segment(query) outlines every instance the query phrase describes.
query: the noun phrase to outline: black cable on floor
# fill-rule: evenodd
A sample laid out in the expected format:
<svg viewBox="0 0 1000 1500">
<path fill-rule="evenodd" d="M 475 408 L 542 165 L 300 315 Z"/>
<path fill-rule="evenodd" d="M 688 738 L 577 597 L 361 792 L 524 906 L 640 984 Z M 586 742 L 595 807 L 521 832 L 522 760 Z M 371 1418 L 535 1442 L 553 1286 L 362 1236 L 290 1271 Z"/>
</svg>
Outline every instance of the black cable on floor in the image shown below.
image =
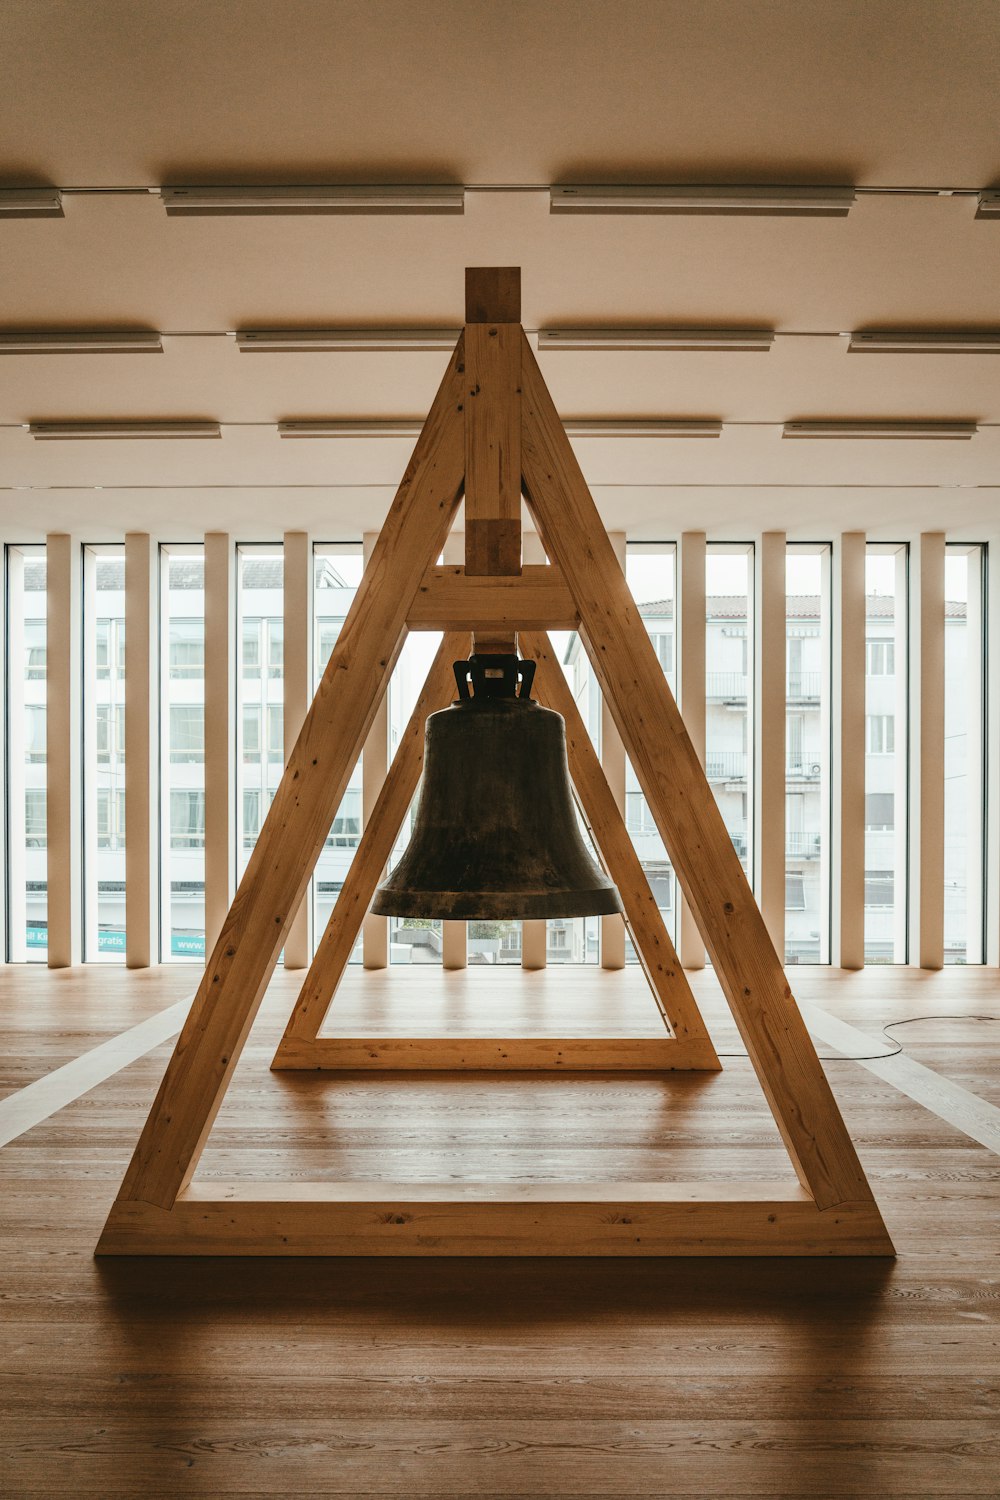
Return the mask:
<svg viewBox="0 0 1000 1500">
<path fill-rule="evenodd" d="M 884 1025 L 881 1029 L 884 1034 L 899 1027 L 931 1020 L 967 1020 L 989 1022 L 997 1022 L 1000 1017 L 968 1014 L 953 1014 L 951 1015 L 924 1015 L 907 1018 Z M 832 1054 L 818 1054 L 820 1061 L 861 1061 L 880 1060 L 893 1057 L 903 1051 L 903 1044 L 892 1037 L 888 1039 L 895 1041 L 895 1050 L 874 1054 L 848 1054 L 840 1052 Z M 716 1055 L 720 1058 L 746 1058 L 750 1055 L 745 1050 L 737 1052 L 720 1052 Z"/>
</svg>

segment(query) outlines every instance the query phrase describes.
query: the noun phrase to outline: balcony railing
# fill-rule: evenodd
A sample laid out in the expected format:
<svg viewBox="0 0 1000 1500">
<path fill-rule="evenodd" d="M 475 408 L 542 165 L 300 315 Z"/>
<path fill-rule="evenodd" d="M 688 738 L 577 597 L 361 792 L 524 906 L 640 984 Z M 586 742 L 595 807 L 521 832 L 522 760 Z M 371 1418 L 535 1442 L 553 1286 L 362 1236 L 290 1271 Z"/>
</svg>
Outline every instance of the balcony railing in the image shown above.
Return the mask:
<svg viewBox="0 0 1000 1500">
<path fill-rule="evenodd" d="M 819 672 L 795 672 L 788 674 L 786 681 L 786 694 L 789 699 L 804 701 L 818 701 L 821 694 L 823 674 Z"/>
<path fill-rule="evenodd" d="M 706 677 L 706 696 L 709 700 L 724 701 L 745 701 L 747 696 L 748 678 L 745 673 L 708 673 Z"/>
<path fill-rule="evenodd" d="M 706 775 L 710 781 L 746 781 L 748 754 L 744 751 L 723 751 L 721 752 L 707 752 L 706 757 Z"/>
<path fill-rule="evenodd" d="M 786 831 L 785 842 L 786 856 L 801 859 L 814 859 L 820 857 L 822 835 L 818 832 Z"/>
</svg>

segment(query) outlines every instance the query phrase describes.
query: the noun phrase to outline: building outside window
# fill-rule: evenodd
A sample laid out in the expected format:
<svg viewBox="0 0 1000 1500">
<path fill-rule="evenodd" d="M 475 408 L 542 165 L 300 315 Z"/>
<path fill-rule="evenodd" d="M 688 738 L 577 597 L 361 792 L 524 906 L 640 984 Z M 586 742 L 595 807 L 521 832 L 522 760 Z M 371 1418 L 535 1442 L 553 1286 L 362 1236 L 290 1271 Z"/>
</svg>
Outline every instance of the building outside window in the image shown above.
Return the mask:
<svg viewBox="0 0 1000 1500">
<path fill-rule="evenodd" d="M 283 706 L 283 653 L 284 566 L 282 546 L 278 545 L 241 545 L 237 547 L 237 638 L 241 644 L 241 666 L 237 678 L 238 753 L 236 758 L 237 796 L 240 824 L 237 833 L 236 868 L 237 882 L 242 878 L 283 772 L 284 753 L 281 729 Z"/>
<path fill-rule="evenodd" d="M 906 963 L 907 777 L 906 715 L 907 707 L 907 548 L 893 544 L 868 544 L 866 564 L 866 587 L 865 856 L 865 963 Z"/>
<path fill-rule="evenodd" d="M 47 632 L 46 555 L 45 546 L 10 546 L 5 547 L 6 610 L 4 691 L 7 851 L 6 903 L 10 961 L 45 961 L 47 954 L 47 849 L 46 812 L 47 781 L 45 664 Z"/>
<path fill-rule="evenodd" d="M 708 545 L 706 561 L 706 773 L 730 837 L 748 879 L 753 880 L 752 837 L 753 768 L 752 764 L 753 644 L 752 609 L 753 549 L 748 545 Z"/>
<path fill-rule="evenodd" d="M 982 963 L 984 959 L 984 918 L 985 694 L 985 620 L 984 601 L 985 549 L 980 545 L 950 544 L 945 549 L 945 749 L 944 760 L 945 792 L 945 879 L 944 956 L 946 964 Z"/>
<path fill-rule="evenodd" d="M 84 961 L 124 961 L 126 934 L 125 891 L 125 563 L 122 545 L 88 545 L 83 548 L 83 839 Z"/>
<path fill-rule="evenodd" d="M 204 548 L 199 545 L 162 547 L 160 572 L 161 624 L 160 680 L 161 713 L 161 956 L 164 961 L 203 961 L 205 956 L 205 715 Z"/>
<path fill-rule="evenodd" d="M 830 958 L 829 781 L 830 753 L 830 547 L 818 544 L 789 544 L 786 556 L 786 733 L 785 964 L 828 963 Z"/>
</svg>

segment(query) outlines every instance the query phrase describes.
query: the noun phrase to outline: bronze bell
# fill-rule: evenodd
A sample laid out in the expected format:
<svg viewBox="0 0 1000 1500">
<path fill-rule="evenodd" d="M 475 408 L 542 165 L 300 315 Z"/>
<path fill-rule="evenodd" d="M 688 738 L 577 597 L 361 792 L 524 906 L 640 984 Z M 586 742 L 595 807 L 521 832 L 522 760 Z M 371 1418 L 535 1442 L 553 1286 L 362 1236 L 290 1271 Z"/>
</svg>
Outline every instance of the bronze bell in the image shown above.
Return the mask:
<svg viewBox="0 0 1000 1500">
<path fill-rule="evenodd" d="M 536 665 L 513 656 L 478 656 L 454 664 L 460 698 L 448 708 L 427 717 L 423 780 L 415 824 L 408 847 L 389 879 L 379 887 L 371 910 L 378 915 L 440 919 L 539 919 L 616 913 L 622 911 L 616 888 L 592 859 L 582 839 L 571 794 L 562 715 L 539 706 L 529 695 Z"/>
</svg>

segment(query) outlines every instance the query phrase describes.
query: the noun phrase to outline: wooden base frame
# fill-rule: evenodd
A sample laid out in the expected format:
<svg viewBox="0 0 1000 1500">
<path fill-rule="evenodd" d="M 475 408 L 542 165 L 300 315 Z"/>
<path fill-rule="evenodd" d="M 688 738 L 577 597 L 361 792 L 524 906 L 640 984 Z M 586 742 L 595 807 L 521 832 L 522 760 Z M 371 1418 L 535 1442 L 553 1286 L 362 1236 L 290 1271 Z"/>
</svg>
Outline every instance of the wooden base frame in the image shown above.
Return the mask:
<svg viewBox="0 0 1000 1500">
<path fill-rule="evenodd" d="M 108 1255 L 892 1255 L 891 1241 L 711 792 L 568 440 L 519 323 L 519 273 L 507 267 L 467 272 L 466 323 L 295 746 L 158 1092 L 97 1250 Z M 704 940 L 795 1170 L 799 1185 L 587 1184 L 193 1183 L 191 1179 L 409 625 L 477 633 L 478 649 L 511 649 L 515 630 L 574 620 Z M 398 775 L 394 766 L 366 835 L 365 872 L 324 940 L 323 983 L 304 989 L 282 1044 L 288 1066 L 298 1046 L 330 1047 L 316 1032 L 335 986 L 349 925 L 368 904 L 364 889 L 385 863 L 378 840 L 395 835 L 419 776 L 420 750 L 412 745 Z M 657 1039 L 660 1049 L 702 1047 L 702 1066 L 718 1067 L 681 969 L 636 887 L 628 913 L 670 1036 Z M 566 714 L 575 785 L 608 864 L 628 884 L 627 838 L 607 808 L 587 747 Z M 553 567 L 543 575 L 520 566 L 520 513 L 523 492 Z M 464 490 L 466 505 L 466 569 L 462 575 L 435 566 Z M 547 642 L 527 633 L 521 643 L 537 659 L 554 707 L 559 675 L 546 669 Z M 545 1066 L 566 1046 L 582 1061 L 587 1045 L 577 1038 L 546 1038 Z M 447 660 L 440 652 L 424 689 L 427 703 L 441 687 Z M 397 1061 L 412 1040 L 389 1039 Z M 419 748 L 423 721 L 406 730 Z M 460 1039 L 466 1050 L 487 1040 Z"/>
</svg>

